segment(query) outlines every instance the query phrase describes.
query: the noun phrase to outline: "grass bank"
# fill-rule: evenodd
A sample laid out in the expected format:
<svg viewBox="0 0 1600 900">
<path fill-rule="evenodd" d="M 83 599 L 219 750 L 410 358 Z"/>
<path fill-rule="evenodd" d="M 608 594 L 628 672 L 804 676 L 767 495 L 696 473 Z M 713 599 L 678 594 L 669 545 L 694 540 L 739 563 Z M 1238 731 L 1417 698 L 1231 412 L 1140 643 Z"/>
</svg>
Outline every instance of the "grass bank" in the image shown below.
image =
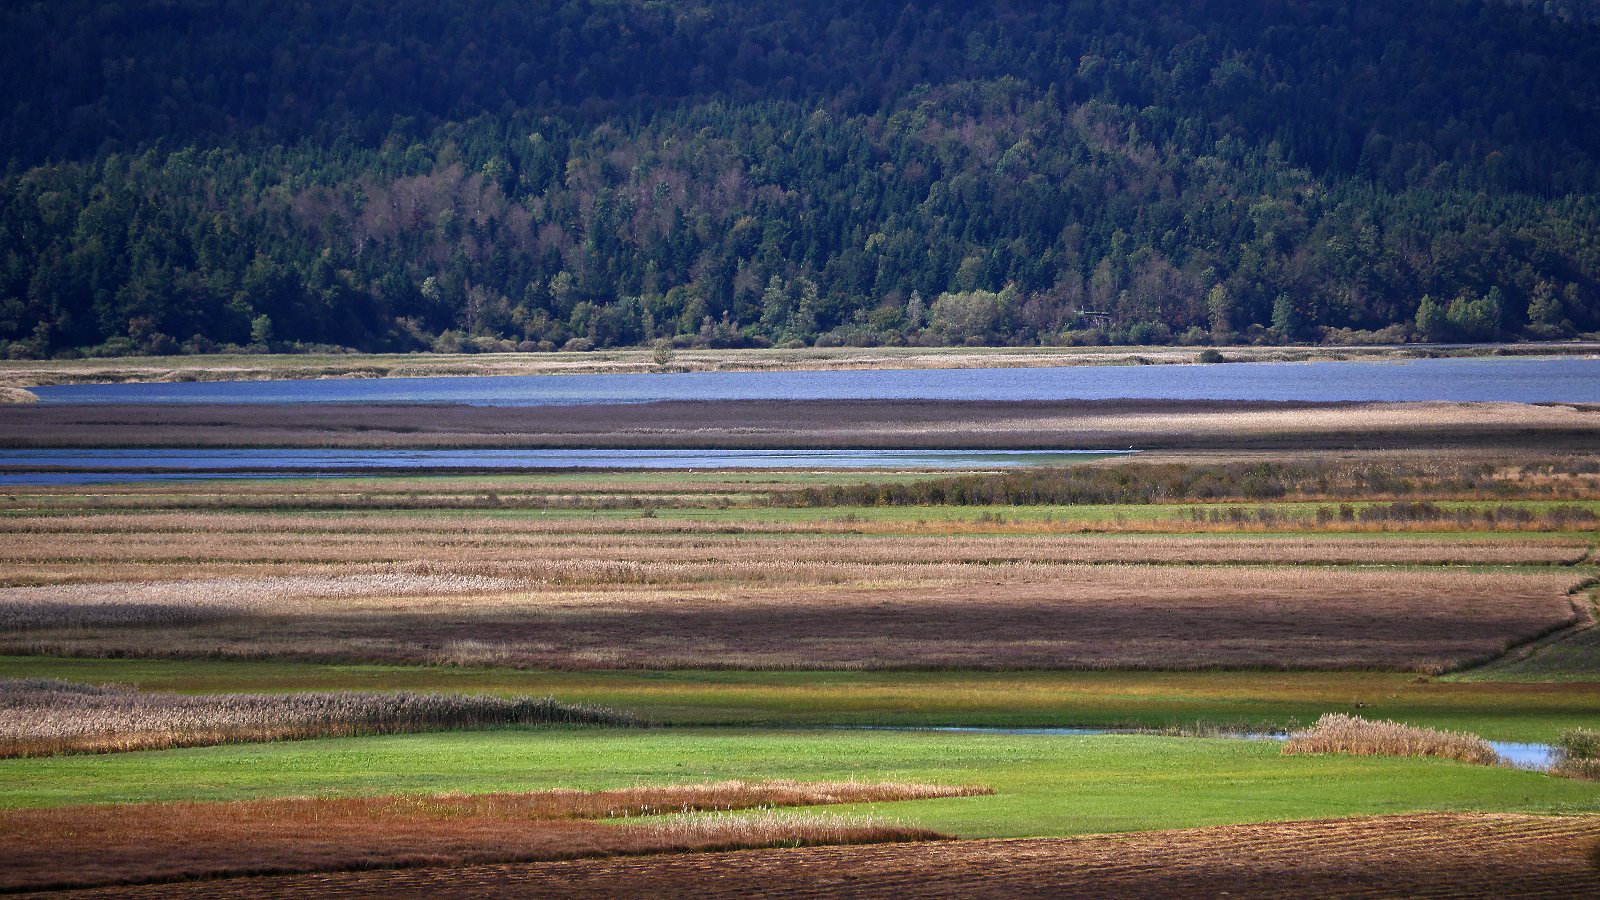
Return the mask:
<svg viewBox="0 0 1600 900">
<path fill-rule="evenodd" d="M 471 354 L 219 354 L 198 356 L 122 357 L 70 360 L 0 361 L 0 384 L 33 385 L 138 381 L 199 381 L 345 377 L 350 378 L 498 375 L 649 373 L 661 371 L 803 371 L 857 369 L 908 369 L 1153 364 L 1185 364 L 1199 362 L 1201 347 L 1113 346 L 1108 347 L 924 348 L 911 347 L 767 349 L 679 349 L 667 365 L 658 364 L 653 348 L 575 352 Z M 1595 344 L 1573 342 L 1556 344 L 1435 347 L 1225 347 L 1226 359 L 1237 362 L 1412 359 L 1435 356 L 1560 355 L 1593 353 Z"/>
<path fill-rule="evenodd" d="M 1600 725 L 1600 683 L 1458 683 L 1377 672 L 914 672 L 558 671 L 368 665 L 334 666 L 282 661 L 144 660 L 0 657 L 0 678 L 45 677 L 81 682 L 135 685 L 150 691 L 204 693 L 360 690 L 483 693 L 501 696 L 553 696 L 563 702 L 601 705 L 664 724 L 692 726 L 972 725 L 1012 727 L 1084 725 L 1158 728 L 1202 723 L 1277 728 L 1309 724 L 1326 712 L 1346 712 L 1422 726 L 1471 731 L 1498 740 L 1551 741 L 1564 729 Z"/>
</svg>

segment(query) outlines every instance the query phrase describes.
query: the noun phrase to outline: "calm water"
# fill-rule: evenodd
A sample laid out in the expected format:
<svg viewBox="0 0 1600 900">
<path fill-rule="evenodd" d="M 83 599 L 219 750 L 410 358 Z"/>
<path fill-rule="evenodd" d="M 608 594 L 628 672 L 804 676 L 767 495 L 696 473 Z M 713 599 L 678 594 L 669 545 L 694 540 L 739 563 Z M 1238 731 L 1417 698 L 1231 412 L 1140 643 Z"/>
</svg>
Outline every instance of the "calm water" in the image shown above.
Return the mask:
<svg viewBox="0 0 1600 900">
<path fill-rule="evenodd" d="M 453 403 L 492 406 L 522 406 L 674 400 L 884 399 L 977 400 L 1154 399 L 1312 401 L 1425 401 L 1600 402 L 1600 358 L 1476 358 L 1375 362 L 1268 363 L 1036 368 L 487 377 L 461 377 L 51 386 L 34 389 L 44 403 Z"/>
<path fill-rule="evenodd" d="M 1074 737 L 1142 733 L 1131 729 L 1086 728 L 1082 727 L 1032 728 L 966 727 L 955 726 L 936 727 L 891 727 L 870 730 L 920 731 L 1015 735 L 1038 735 Z M 1487 741 L 1500 757 L 1515 768 L 1536 771 L 1548 770 L 1555 764 L 1557 752 L 1552 745 L 1535 743 Z M 1258 732 L 1221 735 L 1231 739 L 1284 741 L 1288 739 L 1288 734 L 1280 732 Z"/>
<path fill-rule="evenodd" d="M 800 450 L 483 450 L 177 449 L 0 449 L 0 484 L 72 484 L 200 478 L 384 473 L 403 474 L 409 471 L 560 469 L 584 468 L 674 470 L 721 468 L 776 469 L 985 469 L 1068 464 L 1113 454 L 1106 452 L 1084 451 Z"/>
</svg>

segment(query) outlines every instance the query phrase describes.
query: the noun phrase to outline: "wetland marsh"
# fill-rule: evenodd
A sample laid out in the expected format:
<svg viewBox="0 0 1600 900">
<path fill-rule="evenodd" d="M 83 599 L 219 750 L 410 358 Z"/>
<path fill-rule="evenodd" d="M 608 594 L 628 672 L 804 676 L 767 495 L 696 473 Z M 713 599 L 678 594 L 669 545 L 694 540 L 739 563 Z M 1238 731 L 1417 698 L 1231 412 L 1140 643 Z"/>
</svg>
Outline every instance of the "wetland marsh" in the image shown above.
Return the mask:
<svg viewBox="0 0 1600 900">
<path fill-rule="evenodd" d="M 495 859 L 538 867 L 569 856 L 856 841 L 1027 838 L 1004 851 L 1018 861 L 1055 836 L 1156 829 L 1204 843 L 1212 827 L 1268 827 L 1283 847 L 1344 825 L 1261 824 L 1362 816 L 1443 842 L 1456 822 L 1496 815 L 1558 843 L 1589 833 L 1548 824 L 1600 812 L 1596 783 L 1452 760 L 1317 753 L 1285 757 L 1275 742 L 1133 734 L 982 733 L 1075 727 L 1213 734 L 1297 731 L 1330 712 L 1539 745 L 1600 723 L 1600 656 L 1595 655 L 1600 418 L 1584 404 L 865 401 L 690 402 L 505 408 L 415 405 L 37 405 L 0 410 L 14 467 L 61 475 L 130 468 L 187 480 L 10 484 L 0 491 L 0 670 L 12 743 L 46 755 L 0 761 L 0 807 L 26 807 L 69 830 L 116 829 L 117 816 L 191 817 L 208 872 L 340 872 L 354 855 L 308 856 L 287 837 L 246 858 L 215 838 L 252 816 L 331 816 L 348 840 L 397 866 L 425 858 L 454 872 Z M 704 810 L 662 832 L 651 816 L 567 823 L 512 846 L 495 812 L 404 812 L 552 790 L 676 790 L 733 779 L 746 782 L 929 784 L 974 794 L 829 807 L 830 821 Z M 71 695 L 87 714 L 50 748 L 27 736 L 50 717 L 27 713 L 40 691 Z M 84 850 L 81 886 L 177 877 L 159 852 L 114 878 Z M 446 694 L 440 713 L 373 724 L 376 712 Z M 508 724 L 511 709 L 603 710 L 594 716 Z M 1122 446 L 1146 448 L 1133 456 L 1059 451 Z M 272 807 L 311 794 L 329 808 Z M 550 459 L 617 464 L 559 471 Z M 908 848 L 883 865 L 926 865 Z M 685 468 L 619 468 L 646 458 Z"/>
</svg>

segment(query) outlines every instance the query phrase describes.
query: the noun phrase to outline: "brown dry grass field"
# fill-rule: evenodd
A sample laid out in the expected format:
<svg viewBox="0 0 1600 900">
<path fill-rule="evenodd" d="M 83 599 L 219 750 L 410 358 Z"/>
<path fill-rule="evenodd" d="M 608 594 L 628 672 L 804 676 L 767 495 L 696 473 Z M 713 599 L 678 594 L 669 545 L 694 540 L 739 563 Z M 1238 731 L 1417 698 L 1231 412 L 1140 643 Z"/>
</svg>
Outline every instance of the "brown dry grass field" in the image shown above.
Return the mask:
<svg viewBox="0 0 1600 900">
<path fill-rule="evenodd" d="M 1116 400 L 1041 402 L 824 401 L 677 401 L 623 405 L 493 408 L 450 405 L 129 405 L 0 404 L 0 447 L 481 447 L 744 448 L 1143 449 L 1214 450 L 1373 449 L 1409 450 L 1590 451 L 1600 439 L 1600 409 L 1585 406 L 1500 403 L 1300 403 Z"/>
<path fill-rule="evenodd" d="M 855 817 L 776 813 L 741 817 L 691 815 L 704 812 L 971 796 L 992 793 L 988 788 L 905 783 L 738 781 L 697 785 L 645 787 L 596 792 L 556 790 L 517 794 L 281 799 L 231 802 L 78 806 L 0 811 L 0 892 L 216 878 L 222 876 L 542 860 L 812 843 L 838 844 L 933 839 L 940 835 Z M 642 823 L 608 824 L 596 820 L 664 815 L 670 818 Z"/>
<path fill-rule="evenodd" d="M 269 577 L 253 592 L 248 579 L 6 588 L 0 596 L 7 618 L 31 625 L 5 631 L 0 652 L 19 654 L 257 657 L 584 668 L 1158 668 L 1380 668 L 1435 672 L 1499 655 L 1510 646 L 1578 621 L 1568 593 L 1578 577 L 1566 569 L 1547 573 L 1241 566 L 1189 567 L 1138 565 L 883 563 L 668 564 L 647 566 L 594 560 L 548 565 L 480 564 L 528 582 L 523 588 L 480 593 L 350 591 L 348 578 L 297 579 L 298 592 L 284 591 Z M 418 578 L 424 588 L 435 575 L 391 574 L 384 584 Z"/>
<path fill-rule="evenodd" d="M 1044 527 L 1014 535 L 939 534 L 945 523 L 879 522 L 724 525 L 641 519 L 566 519 L 561 521 L 449 516 L 262 517 L 221 514 L 0 518 L 0 584 L 48 583 L 120 579 L 117 571 L 146 567 L 152 576 L 170 579 L 232 574 L 281 575 L 314 572 L 361 574 L 360 567 L 381 564 L 397 571 L 448 573 L 463 579 L 458 586 L 438 582 L 437 593 L 513 586 L 506 579 L 587 583 L 603 578 L 600 563 L 640 569 L 635 580 L 740 582 L 753 577 L 739 568 L 787 568 L 798 581 L 816 567 L 1124 563 L 1204 564 L 1571 565 L 1585 558 L 1590 544 L 1576 538 L 1433 537 L 1399 540 L 1388 537 L 1328 539 L 1316 536 L 1052 535 Z M 962 523 L 970 531 L 1005 529 L 986 523 Z M 400 587 L 374 584 L 372 593 Z"/>
<path fill-rule="evenodd" d="M 918 523 L 855 523 L 856 534 L 794 530 L 741 534 L 742 524 L 640 518 L 509 518 L 469 514 L 272 516 L 192 512 L 118 515 L 16 515 L 0 519 L 0 652 L 105 656 L 264 657 L 574 668 L 1312 668 L 1380 668 L 1435 672 L 1480 660 L 1577 621 L 1569 590 L 1586 578 L 1587 541 L 1557 537 L 1318 538 L 1314 536 L 934 535 L 913 533 Z M 1467 569 L 1459 564 L 1519 566 L 1508 570 Z"/>
<path fill-rule="evenodd" d="M 72 683 L 48 679 L 0 679 L 0 758 L 75 753 L 103 753 L 235 743 L 416 732 L 501 725 L 639 725 L 638 721 L 603 708 L 561 704 L 549 698 L 503 698 L 437 693 L 306 692 L 289 694 L 227 694 L 194 696 Z"/>
<path fill-rule="evenodd" d="M 794 897 L 1216 897 L 1335 897 L 1570 898 L 1600 894 L 1600 873 L 1592 859 L 1600 834 L 1600 816 L 1555 817 L 1501 814 L 1425 814 L 1416 815 L 1233 826 L 1068 839 L 992 840 L 770 850 L 237 879 L 106 892 L 73 892 L 61 896 L 280 897 L 691 897 L 695 898 Z"/>
</svg>

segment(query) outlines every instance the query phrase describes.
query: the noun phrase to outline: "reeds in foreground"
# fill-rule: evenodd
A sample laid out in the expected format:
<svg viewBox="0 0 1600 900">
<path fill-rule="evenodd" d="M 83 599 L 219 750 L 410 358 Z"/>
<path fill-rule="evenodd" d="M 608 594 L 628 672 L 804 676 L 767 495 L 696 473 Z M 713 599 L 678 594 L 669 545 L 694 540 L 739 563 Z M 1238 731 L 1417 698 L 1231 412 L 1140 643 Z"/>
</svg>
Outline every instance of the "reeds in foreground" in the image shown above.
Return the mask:
<svg viewBox="0 0 1600 900">
<path fill-rule="evenodd" d="M 662 846 L 697 850 L 724 850 L 759 847 L 789 847 L 913 841 L 947 839 L 945 835 L 930 830 L 909 828 L 872 816 L 765 809 L 752 814 L 730 812 L 677 814 L 642 827 Z"/>
<path fill-rule="evenodd" d="M 1488 742 L 1476 735 L 1415 727 L 1391 721 L 1376 721 L 1335 713 L 1322 715 L 1309 730 L 1293 734 L 1282 750 L 1286 754 L 1319 753 L 1343 753 L 1367 756 L 1422 756 L 1446 758 L 1481 765 L 1497 765 L 1502 761 Z"/>
<path fill-rule="evenodd" d="M 604 708 L 560 704 L 551 698 L 505 698 L 450 694 L 323 692 L 191 696 L 141 692 L 127 687 L 84 685 L 49 679 L 0 679 L 0 758 L 79 752 L 113 752 L 232 743 L 413 732 L 508 725 L 551 724 L 630 725 L 636 721 Z"/>
</svg>

